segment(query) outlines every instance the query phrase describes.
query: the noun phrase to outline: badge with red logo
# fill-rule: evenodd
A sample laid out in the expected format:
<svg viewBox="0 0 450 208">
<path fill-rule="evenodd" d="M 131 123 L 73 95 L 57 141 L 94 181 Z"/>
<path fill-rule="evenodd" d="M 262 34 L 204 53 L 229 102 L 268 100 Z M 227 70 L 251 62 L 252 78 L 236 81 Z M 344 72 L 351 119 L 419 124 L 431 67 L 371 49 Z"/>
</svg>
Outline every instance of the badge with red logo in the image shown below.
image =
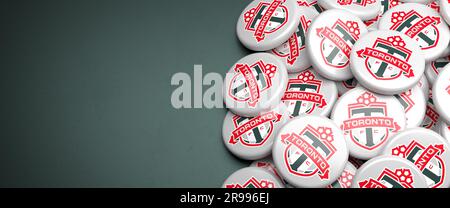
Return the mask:
<svg viewBox="0 0 450 208">
<path fill-rule="evenodd" d="M 324 9 L 318 5 L 318 4 L 317 0 L 297 0 L 298 5 L 301 6 L 311 7 L 315 9 L 316 11 L 320 13 L 324 11 Z"/>
<path fill-rule="evenodd" d="M 245 182 L 246 183 L 241 184 L 237 183 L 233 184 L 226 184 L 225 187 L 228 188 L 274 188 L 274 183 L 270 181 L 266 180 L 260 180 L 260 181 L 253 177 L 252 177 Z"/>
<path fill-rule="evenodd" d="M 235 128 L 228 142 L 233 145 L 237 144 L 239 141 L 243 146 L 255 147 L 263 145 L 272 134 L 273 130 L 274 124 L 280 121 L 282 117 L 282 115 L 275 112 L 275 110 L 253 118 L 241 117 L 236 115 L 233 117 L 233 121 Z"/>
<path fill-rule="evenodd" d="M 274 32 L 281 28 L 288 20 L 288 10 L 283 4 L 286 0 L 273 0 L 273 3 L 265 2 L 261 2 L 255 7 L 245 12 L 244 16 L 244 20 L 246 25 L 245 28 L 246 30 L 254 32 L 254 38 L 259 42 L 265 39 L 266 35 Z"/>
<path fill-rule="evenodd" d="M 391 170 L 387 168 L 382 171 L 378 177 L 379 178 L 370 178 L 366 180 L 358 182 L 359 187 L 362 188 L 413 188 L 412 184 L 414 183 L 413 178 L 410 170 L 408 169 L 399 169 Z"/>
</svg>

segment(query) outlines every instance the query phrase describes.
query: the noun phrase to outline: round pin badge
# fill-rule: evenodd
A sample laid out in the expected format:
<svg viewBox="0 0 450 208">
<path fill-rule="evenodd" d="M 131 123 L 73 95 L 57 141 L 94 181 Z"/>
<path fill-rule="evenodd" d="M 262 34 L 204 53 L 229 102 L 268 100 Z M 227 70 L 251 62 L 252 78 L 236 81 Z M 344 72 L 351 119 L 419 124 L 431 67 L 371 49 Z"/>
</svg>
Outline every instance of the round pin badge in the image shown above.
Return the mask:
<svg viewBox="0 0 450 208">
<path fill-rule="evenodd" d="M 425 61 L 416 43 L 404 34 L 394 31 L 380 30 L 369 33 L 358 40 L 355 44 L 351 53 L 351 58 L 350 63 L 352 72 L 359 84 L 372 91 L 381 94 L 390 95 L 399 94 L 413 87 L 420 79 L 424 73 Z"/>
<path fill-rule="evenodd" d="M 299 6 L 300 22 L 295 32 L 286 42 L 272 50 L 270 52 L 279 58 L 287 67 L 288 73 L 293 73 L 303 71 L 311 66 L 307 52 L 305 48 L 306 37 L 306 33 L 313 19 L 319 15 L 317 11 L 311 8 L 307 7 L 303 7 Z"/>
<path fill-rule="evenodd" d="M 307 114 L 312 115 L 317 115 L 328 116 L 330 113 L 333 106 L 337 99 L 338 95 L 336 84 L 334 81 L 327 80 L 319 75 L 312 69 L 307 69 L 309 70 L 294 74 L 289 74 L 289 80 L 284 94 L 282 98 L 283 103 L 286 104 L 291 117 Z"/>
<path fill-rule="evenodd" d="M 446 123 L 441 120 L 438 123 L 438 130 L 439 134 L 447 140 L 447 142 L 450 142 L 450 126 Z"/>
<path fill-rule="evenodd" d="M 381 5 L 379 0 L 318 0 L 319 5 L 324 8 L 327 9 L 341 9 L 349 12 L 357 16 L 362 20 L 369 20 L 376 17 L 381 9 Z"/>
<path fill-rule="evenodd" d="M 314 9 L 319 13 L 323 12 L 325 10 L 322 7 L 321 8 L 317 2 L 317 0 L 297 0 L 297 4 L 300 6 L 309 7 Z"/>
<path fill-rule="evenodd" d="M 448 24 L 450 25 L 450 2 L 447 0 L 439 0 L 440 12 L 440 13 L 447 23 Z"/>
<path fill-rule="evenodd" d="M 284 188 L 283 183 L 273 174 L 267 170 L 262 168 L 254 167 L 246 167 L 235 172 L 228 177 L 223 184 L 221 188 Z"/>
<path fill-rule="evenodd" d="M 337 87 L 338 91 L 338 96 L 342 96 L 344 94 L 348 91 L 355 88 L 358 84 L 356 79 L 351 79 L 349 80 L 336 82 Z"/>
<path fill-rule="evenodd" d="M 425 97 L 427 98 L 429 97 L 430 87 L 427 79 L 425 75 L 423 75 L 420 80 L 419 79 L 418 85 L 421 89 Z"/>
<path fill-rule="evenodd" d="M 398 5 L 402 3 L 401 1 L 397 0 L 380 0 L 381 6 L 380 10 L 377 16 L 369 20 L 364 21 L 364 22 L 367 26 L 369 30 L 369 31 L 373 31 L 378 30 L 378 22 L 379 20 L 385 12 L 393 7 Z"/>
<path fill-rule="evenodd" d="M 325 187 L 336 181 L 343 171 L 348 158 L 348 150 L 343 137 L 342 132 L 332 121 L 325 117 L 319 116 L 306 115 L 292 119 L 281 129 L 276 138 L 274 143 L 272 156 L 276 167 L 283 178 L 291 185 L 304 188 L 311 187 Z"/>
<path fill-rule="evenodd" d="M 429 82 L 429 83 L 434 84 L 435 81 L 440 72 L 446 65 L 450 63 L 450 56 L 445 56 L 447 57 L 442 57 L 434 61 L 427 63 L 427 68 L 426 66 L 425 74 Z"/>
<path fill-rule="evenodd" d="M 286 68 L 283 63 L 274 56 L 267 53 L 256 53 L 247 56 L 238 61 L 230 70 L 226 75 L 223 91 L 224 102 L 229 110 L 238 115 L 245 117 L 256 117 L 260 112 L 267 111 L 277 106 L 280 102 L 288 81 L 288 76 Z"/>
<path fill-rule="evenodd" d="M 358 169 L 353 181 L 352 188 L 428 188 L 427 183 L 425 178 L 416 166 L 412 163 L 405 159 L 396 156 L 382 155 L 384 156 L 379 156 L 368 161 Z"/>
<path fill-rule="evenodd" d="M 250 164 L 250 167 L 256 167 L 265 169 L 273 174 L 279 178 L 279 180 L 285 183 L 284 181 L 278 172 L 278 171 L 275 166 L 272 158 L 270 157 L 266 157 L 266 158 L 254 161 Z"/>
<path fill-rule="evenodd" d="M 345 167 L 343 171 L 337 181 L 336 181 L 330 185 L 327 186 L 327 188 L 350 188 L 353 181 L 353 179 L 356 173 L 357 169 L 352 163 L 348 162 L 347 162 Z"/>
<path fill-rule="evenodd" d="M 405 112 L 406 116 L 406 128 L 419 127 L 424 119 L 426 110 L 427 100 L 423 93 L 421 89 L 417 84 L 413 88 L 400 94 L 394 96 L 400 103 L 402 106 Z"/>
<path fill-rule="evenodd" d="M 450 102 L 450 66 L 448 63 L 447 66 L 443 68 L 443 69 L 435 82 L 433 86 L 433 92 L 432 90 L 434 104 L 436 109 L 439 114 L 441 119 L 445 122 L 449 124 L 450 124 L 450 113 L 449 106 L 447 106 Z"/>
<path fill-rule="evenodd" d="M 365 160 L 370 159 L 376 156 L 380 153 L 391 136 L 399 131 L 403 130 L 406 125 L 406 117 L 403 108 L 394 96 L 385 96 L 373 93 L 361 87 L 357 87 L 340 97 L 335 105 L 331 115 L 332 120 L 342 129 L 346 143 L 352 157 Z"/>
<path fill-rule="evenodd" d="M 267 51 L 279 46 L 283 43 L 287 41 L 297 28 L 300 19 L 299 16 L 298 7 L 295 1 L 291 0 L 254 0 L 247 6 L 240 16 L 236 28 L 238 38 L 244 46 L 251 50 L 258 51 Z"/>
<path fill-rule="evenodd" d="M 363 22 L 357 17 L 348 12 L 341 10 L 334 9 L 332 10 L 328 10 L 320 14 L 311 24 L 307 33 L 306 48 L 310 56 L 310 60 L 313 67 L 319 74 L 328 79 L 336 81 L 342 81 L 350 79 L 353 77 L 349 67 L 350 52 L 351 52 L 353 45 L 363 34 L 367 33 L 367 28 Z"/>
<path fill-rule="evenodd" d="M 249 160 L 255 160 L 264 158 L 271 154 L 272 147 L 274 139 L 279 130 L 289 119 L 289 114 L 286 108 L 282 103 L 277 107 L 270 111 L 261 113 L 255 117 L 243 117 L 236 115 L 231 112 L 228 112 L 224 120 L 222 132 L 224 144 L 231 153 L 242 159 Z"/>
<path fill-rule="evenodd" d="M 405 34 L 414 40 L 419 46 L 422 49 L 423 55 L 426 61 L 431 61 L 436 59 L 442 55 L 449 44 L 450 38 L 450 32 L 448 27 L 437 12 L 423 4 L 411 3 L 406 3 L 397 6 L 387 11 L 379 21 L 379 30 L 394 30 Z"/>
<path fill-rule="evenodd" d="M 427 102 L 426 112 L 424 120 L 422 122 L 421 127 L 428 129 L 434 130 L 438 129 L 436 125 L 440 117 L 440 116 L 436 110 L 433 99 L 433 96 L 432 91 L 430 91 L 429 96 Z"/>
<path fill-rule="evenodd" d="M 417 167 L 425 177 L 429 188 L 448 188 L 450 185 L 450 178 L 449 173 L 450 159 L 449 146 L 448 142 L 437 133 L 428 129 L 420 128 L 412 128 L 401 132 L 391 138 L 391 139 L 386 146 L 382 154 L 396 156 L 407 159 Z"/>
</svg>

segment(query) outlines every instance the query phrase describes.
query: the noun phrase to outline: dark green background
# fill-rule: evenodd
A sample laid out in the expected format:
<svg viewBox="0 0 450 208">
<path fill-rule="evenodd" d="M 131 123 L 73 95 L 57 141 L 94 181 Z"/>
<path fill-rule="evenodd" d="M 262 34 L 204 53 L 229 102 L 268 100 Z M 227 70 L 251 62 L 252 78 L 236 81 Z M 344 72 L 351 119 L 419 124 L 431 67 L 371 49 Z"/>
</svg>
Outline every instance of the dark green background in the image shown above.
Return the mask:
<svg viewBox="0 0 450 208">
<path fill-rule="evenodd" d="M 193 64 L 203 64 L 203 73 L 218 72 L 223 75 L 232 64 L 249 52 L 241 46 L 235 35 L 235 25 L 239 15 L 249 1 L 239 0 L 171 0 L 164 1 L 142 0 L 29 0 L 2 0 L 0 4 L 0 88 L 1 92 L 0 117 L 0 187 L 219 187 L 227 176 L 248 163 L 238 160 L 228 153 L 222 142 L 221 131 L 225 109 L 173 109 L 170 100 L 172 92 L 176 87 L 170 85 L 171 77 L 176 72 L 193 73 Z"/>
</svg>

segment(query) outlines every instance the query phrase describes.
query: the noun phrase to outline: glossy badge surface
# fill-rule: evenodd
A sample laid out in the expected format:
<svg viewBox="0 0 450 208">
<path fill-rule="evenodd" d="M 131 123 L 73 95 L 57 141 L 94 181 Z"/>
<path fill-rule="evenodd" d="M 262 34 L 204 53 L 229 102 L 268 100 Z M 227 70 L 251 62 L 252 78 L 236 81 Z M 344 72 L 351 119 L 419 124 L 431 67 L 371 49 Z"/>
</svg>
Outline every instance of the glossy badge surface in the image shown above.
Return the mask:
<svg viewBox="0 0 450 208">
<path fill-rule="evenodd" d="M 285 180 L 290 184 L 296 187 L 324 187 L 331 184 L 337 180 L 343 171 L 348 159 L 348 150 L 342 132 L 332 121 L 325 117 L 308 115 L 291 119 L 280 131 L 275 141 L 272 156 L 277 169 Z"/>
<path fill-rule="evenodd" d="M 418 127 L 420 126 L 425 116 L 426 111 L 427 99 L 423 93 L 419 85 L 415 85 L 414 87 L 409 90 L 397 95 L 394 95 L 395 97 L 400 103 L 405 111 L 406 117 L 406 128 Z"/>
<path fill-rule="evenodd" d="M 360 159 L 366 160 L 375 157 L 380 153 L 391 136 L 399 131 L 403 130 L 406 125 L 406 118 L 404 110 L 394 96 L 385 96 L 373 93 L 361 87 L 358 87 L 341 96 L 334 107 L 331 117 L 334 122 L 343 130 L 345 139 L 351 156 Z"/>
<path fill-rule="evenodd" d="M 284 186 L 280 179 L 279 179 L 273 174 L 269 171 L 263 168 L 253 167 L 246 167 L 235 172 L 226 179 L 221 188 L 284 188 Z"/>
<path fill-rule="evenodd" d="M 378 14 L 381 8 L 380 0 L 318 0 L 319 5 L 324 8 L 327 9 L 341 9 L 349 12 L 357 16 L 362 20 L 369 20 L 376 17 Z"/>
<path fill-rule="evenodd" d="M 433 92 L 432 90 L 434 104 L 436 109 L 439 114 L 441 119 L 445 122 L 449 124 L 450 124 L 450 105 L 449 107 L 450 101 L 450 65 L 447 65 L 442 71 L 439 75 L 436 81 L 433 86 Z"/>
</svg>

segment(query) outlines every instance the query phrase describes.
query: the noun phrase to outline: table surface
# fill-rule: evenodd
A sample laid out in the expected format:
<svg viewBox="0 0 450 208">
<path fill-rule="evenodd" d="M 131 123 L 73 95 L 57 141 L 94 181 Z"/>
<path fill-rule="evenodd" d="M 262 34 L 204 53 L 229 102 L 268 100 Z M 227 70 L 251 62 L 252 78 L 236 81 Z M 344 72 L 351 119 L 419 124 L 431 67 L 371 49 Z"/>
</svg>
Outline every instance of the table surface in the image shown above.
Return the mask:
<svg viewBox="0 0 450 208">
<path fill-rule="evenodd" d="M 171 104 L 171 94 L 177 87 L 171 85 L 172 75 L 178 72 L 185 72 L 192 75 L 195 64 L 203 64 L 203 73 L 216 72 L 222 75 L 238 60 L 250 52 L 242 47 L 235 35 L 235 25 L 239 15 L 249 1 L 237 0 L 197 0 L 181 1 L 119 0 L 42 0 L 38 1 L 8 0 L 0 2 L 0 86 L 1 97 L 0 108 L 0 187 L 219 187 L 229 174 L 240 168 L 247 166 L 248 162 L 239 160 L 230 154 L 223 145 L 221 131 L 226 109 L 174 109 Z"/>
</svg>

